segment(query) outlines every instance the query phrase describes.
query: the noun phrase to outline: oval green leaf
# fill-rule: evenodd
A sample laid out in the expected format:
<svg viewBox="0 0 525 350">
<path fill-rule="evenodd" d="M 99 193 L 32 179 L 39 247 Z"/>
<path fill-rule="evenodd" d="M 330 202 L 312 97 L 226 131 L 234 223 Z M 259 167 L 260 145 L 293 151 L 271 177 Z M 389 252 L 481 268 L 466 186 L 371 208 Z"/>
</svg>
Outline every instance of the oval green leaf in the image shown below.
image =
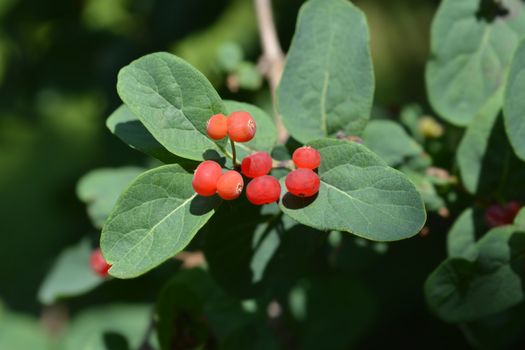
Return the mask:
<svg viewBox="0 0 525 350">
<path fill-rule="evenodd" d="M 208 137 L 206 131 L 206 122 L 213 114 L 225 113 L 225 108 L 221 99 L 209 81 L 198 71 L 185 61 L 173 55 L 166 53 L 154 53 L 140 58 L 122 69 L 119 74 L 117 87 L 119 95 L 129 108 L 140 120 L 157 141 L 165 147 L 168 151 L 181 157 L 196 160 L 202 160 L 207 150 L 222 151 L 227 140 L 215 142 Z"/>
<path fill-rule="evenodd" d="M 425 284 L 425 292 L 428 304 L 439 317 L 448 322 L 469 322 L 505 310 L 523 301 L 524 293 L 521 278 L 525 253 L 525 233 L 517 232 L 513 226 L 506 226 L 492 230 L 477 243 L 478 257 L 473 261 L 454 257 L 446 260 L 430 275 Z"/>
<path fill-rule="evenodd" d="M 525 40 L 523 40 L 519 46 L 514 56 L 511 67 L 508 84 L 507 84 L 504 103 L 504 113 L 506 130 L 514 150 L 518 157 L 525 161 L 525 100 L 524 96 L 525 86 Z"/>
<path fill-rule="evenodd" d="M 214 213 L 214 208 L 218 202 L 216 197 L 205 198 L 196 195 L 191 184 L 192 176 L 179 166 L 174 164 L 160 167 L 146 172 L 137 178 L 120 197 L 112 213 L 108 219 L 103 229 L 100 243 L 104 257 L 112 266 L 109 272 L 115 277 L 122 278 L 131 278 L 136 277 L 159 265 L 179 252 L 187 245 L 198 231 Z"/>
<path fill-rule="evenodd" d="M 502 106 L 503 90 L 511 58 L 520 38 L 525 34 L 525 13 L 521 0 L 504 0 L 499 2 L 509 14 L 497 17 L 491 20 L 483 17 L 480 11 L 485 2 L 481 0 L 443 0 L 432 24 L 431 39 L 431 59 L 428 63 L 426 71 L 426 81 L 430 102 L 439 115 L 451 123 L 465 127 L 479 114 L 495 115 Z"/>
<path fill-rule="evenodd" d="M 292 136 L 303 143 L 316 139 L 333 135 L 340 131 L 350 135 L 361 134 L 369 118 L 374 94 L 374 77 L 369 45 L 369 32 L 364 14 L 350 2 L 345 0 L 310 0 L 304 4 L 300 11 L 295 34 L 287 58 L 283 74 L 278 91 L 278 106 L 284 123 Z"/>
<path fill-rule="evenodd" d="M 336 140 L 322 140 L 311 143 L 311 146 L 319 150 L 322 159 L 319 171 L 321 186 L 317 196 L 305 200 L 286 193 L 284 186 L 281 207 L 284 212 L 302 224 L 326 231 L 333 230 L 345 231 L 375 241 L 393 241 L 411 237 L 419 232 L 426 220 L 426 214 L 421 196 L 415 187 L 404 174 L 387 166 L 379 157 L 360 144 Z"/>
</svg>

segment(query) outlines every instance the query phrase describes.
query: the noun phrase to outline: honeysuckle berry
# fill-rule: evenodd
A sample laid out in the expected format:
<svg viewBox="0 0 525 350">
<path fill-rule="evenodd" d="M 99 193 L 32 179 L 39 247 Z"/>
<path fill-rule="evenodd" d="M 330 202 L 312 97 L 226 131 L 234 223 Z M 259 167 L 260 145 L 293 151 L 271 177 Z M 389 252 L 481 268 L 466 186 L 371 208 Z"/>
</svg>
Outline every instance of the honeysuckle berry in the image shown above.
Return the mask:
<svg viewBox="0 0 525 350">
<path fill-rule="evenodd" d="M 202 196 L 211 196 L 215 194 L 217 190 L 217 183 L 222 174 L 222 170 L 220 165 L 215 162 L 210 160 L 206 160 L 201 163 L 196 169 L 193 176 L 192 185 L 195 192 Z"/>
<path fill-rule="evenodd" d="M 228 135 L 231 140 L 238 142 L 247 142 L 251 140 L 255 136 L 256 128 L 256 124 L 253 118 L 248 112 L 244 111 L 238 111 L 230 114 L 227 121 L 228 125 Z"/>
<path fill-rule="evenodd" d="M 232 200 L 238 198 L 242 192 L 244 182 L 241 174 L 234 170 L 230 170 L 222 174 L 217 183 L 217 193 L 222 199 L 227 200 Z"/>
<path fill-rule="evenodd" d="M 320 181 L 319 177 L 313 170 L 309 169 L 302 168 L 293 171 L 289 173 L 286 177 L 285 181 L 285 185 L 288 191 L 294 195 L 300 197 L 310 197 L 318 193 L 320 185 Z"/>
<path fill-rule="evenodd" d="M 249 182 L 246 188 L 246 194 L 247 198 L 252 204 L 259 205 L 269 204 L 275 202 L 279 199 L 281 191 L 281 186 L 279 182 L 275 177 L 268 175 L 263 175 L 255 178 Z"/>
<path fill-rule="evenodd" d="M 242 160 L 241 167 L 241 171 L 244 176 L 251 178 L 255 178 L 260 176 L 267 175 L 271 171 L 272 167 L 272 158 L 268 153 L 264 152 L 256 152 L 246 157 Z"/>
<path fill-rule="evenodd" d="M 111 266 L 111 265 L 107 263 L 102 254 L 99 248 L 98 248 L 93 251 L 92 252 L 90 258 L 90 266 L 93 272 L 102 277 L 106 277 L 108 276 L 108 272 Z"/>
<path fill-rule="evenodd" d="M 321 155 L 317 150 L 309 146 L 304 146 L 295 150 L 292 156 L 292 159 L 297 168 L 315 169 L 319 167 L 321 159 Z"/>
<path fill-rule="evenodd" d="M 485 212 L 485 221 L 488 226 L 492 228 L 507 225 L 512 224 L 521 207 L 520 203 L 516 201 L 511 201 L 503 205 L 499 204 L 495 204 L 488 207 Z"/>
<path fill-rule="evenodd" d="M 211 139 L 218 140 L 222 139 L 227 136 L 228 132 L 228 119 L 225 115 L 221 114 L 216 114 L 209 119 L 207 123 L 207 134 Z"/>
</svg>

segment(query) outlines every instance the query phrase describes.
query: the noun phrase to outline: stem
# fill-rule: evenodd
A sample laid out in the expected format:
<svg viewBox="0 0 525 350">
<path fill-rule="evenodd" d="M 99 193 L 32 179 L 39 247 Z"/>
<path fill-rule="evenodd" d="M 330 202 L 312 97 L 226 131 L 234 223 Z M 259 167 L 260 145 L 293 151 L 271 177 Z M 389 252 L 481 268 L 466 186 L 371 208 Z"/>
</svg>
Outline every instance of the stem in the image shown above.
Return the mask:
<svg viewBox="0 0 525 350">
<path fill-rule="evenodd" d="M 285 144 L 289 136 L 277 110 L 276 101 L 276 90 L 282 75 L 284 64 L 284 55 L 278 39 L 272 12 L 271 0 L 254 0 L 256 14 L 257 18 L 258 28 L 262 46 L 263 54 L 261 58 L 264 64 L 264 74 L 269 83 L 273 102 L 274 118 L 278 133 L 278 144 Z"/>
<path fill-rule="evenodd" d="M 231 139 L 230 138 L 232 151 L 233 168 L 237 168 L 236 155 L 236 151 L 235 142 Z"/>
</svg>

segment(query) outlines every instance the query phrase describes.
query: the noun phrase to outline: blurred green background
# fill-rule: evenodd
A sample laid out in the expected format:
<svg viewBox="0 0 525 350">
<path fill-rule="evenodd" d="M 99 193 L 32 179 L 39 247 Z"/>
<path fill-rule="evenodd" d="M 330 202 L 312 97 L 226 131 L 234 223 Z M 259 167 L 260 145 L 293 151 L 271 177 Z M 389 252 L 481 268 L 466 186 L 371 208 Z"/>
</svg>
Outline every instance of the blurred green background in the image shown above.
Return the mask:
<svg viewBox="0 0 525 350">
<path fill-rule="evenodd" d="M 146 157 L 130 149 L 106 130 L 105 119 L 120 103 L 115 88 L 118 70 L 134 59 L 151 52 L 168 51 L 187 59 L 207 76 L 224 97 L 269 106 L 268 88 L 251 74 L 260 54 L 260 44 L 251 0 L 0 0 L 0 236 L 0 300 L 9 310 L 40 316 L 43 309 L 36 299 L 38 288 L 57 255 L 67 246 L 90 234 L 95 242 L 98 233 L 88 220 L 85 207 L 76 197 L 75 186 L 80 177 L 93 168 L 148 164 Z M 423 72 L 429 49 L 429 27 L 439 0 L 362 0 L 354 2 L 366 13 L 370 25 L 377 86 L 375 102 L 379 109 L 397 112 L 404 104 L 416 102 L 427 108 Z M 439 222 L 431 235 L 423 241 L 408 242 L 389 260 L 398 264 L 397 275 L 381 277 L 381 268 L 377 265 L 378 288 L 403 281 L 409 294 L 391 299 L 403 303 L 378 312 L 385 312 L 383 321 L 362 340 L 363 348 L 403 345 L 437 347 L 454 342 L 460 349 L 465 342 L 459 330 L 436 320 L 427 312 L 422 293 L 423 280 L 445 255 L 444 240 L 447 223 Z M 140 282 L 130 281 L 91 293 L 76 304 L 78 308 L 105 300 L 155 300 L 157 284 L 154 273 L 147 277 L 148 287 L 129 293 L 129 286 L 140 286 Z M 274 8 L 278 31 L 284 51 L 289 46 L 301 0 L 275 0 Z M 237 51 L 240 47 L 247 65 L 245 88 L 228 79 L 221 53 L 229 57 L 225 43 L 234 43 Z"/>
</svg>

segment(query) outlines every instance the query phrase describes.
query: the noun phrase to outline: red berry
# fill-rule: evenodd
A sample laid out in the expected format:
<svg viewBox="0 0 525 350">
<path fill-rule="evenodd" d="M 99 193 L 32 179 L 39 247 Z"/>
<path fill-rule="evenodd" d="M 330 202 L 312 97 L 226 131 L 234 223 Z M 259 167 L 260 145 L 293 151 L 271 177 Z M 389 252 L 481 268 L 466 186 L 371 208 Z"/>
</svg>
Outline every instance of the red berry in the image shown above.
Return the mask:
<svg viewBox="0 0 525 350">
<path fill-rule="evenodd" d="M 321 159 L 320 153 L 315 149 L 309 146 L 304 146 L 295 150 L 292 156 L 293 161 L 297 168 L 315 169 L 319 167 Z"/>
<path fill-rule="evenodd" d="M 102 256 L 101 252 L 99 248 L 98 248 L 92 252 L 90 258 L 90 266 L 93 271 L 97 274 L 102 277 L 107 277 L 108 275 L 108 270 L 110 269 L 111 265 L 107 263 L 103 256 Z"/>
<path fill-rule="evenodd" d="M 245 142 L 249 141 L 254 137 L 256 130 L 256 124 L 254 120 L 248 112 L 241 111 L 231 113 L 228 119 L 228 134 L 230 138 L 234 141 L 239 142 Z"/>
<path fill-rule="evenodd" d="M 244 158 L 241 164 L 241 171 L 246 177 L 253 178 L 261 176 L 266 175 L 271 171 L 272 167 L 272 158 L 268 153 L 264 152 L 258 152 L 248 156 Z"/>
<path fill-rule="evenodd" d="M 253 204 L 258 205 L 269 204 L 275 202 L 279 199 L 281 191 L 281 186 L 278 180 L 272 176 L 268 175 L 257 177 L 250 182 L 247 186 L 246 191 L 246 195 L 249 201 Z"/>
<path fill-rule="evenodd" d="M 495 204 L 488 207 L 485 212 L 485 221 L 489 227 L 497 227 L 512 224 L 521 207 L 520 203 L 516 201 L 511 201 L 505 205 Z"/>
<path fill-rule="evenodd" d="M 202 196 L 211 196 L 215 194 L 217 189 L 217 183 L 222 174 L 222 170 L 219 164 L 215 162 L 210 160 L 206 160 L 201 163 L 196 169 L 193 176 L 192 185 L 196 193 Z"/>
<path fill-rule="evenodd" d="M 310 197 L 316 194 L 319 190 L 320 185 L 320 181 L 319 177 L 315 172 L 310 169 L 298 169 L 293 171 L 288 174 L 285 180 L 285 184 L 289 192 L 296 196 L 303 197 Z"/>
<path fill-rule="evenodd" d="M 219 196 L 223 199 L 228 200 L 232 200 L 238 198 L 242 192 L 244 184 L 243 178 L 238 172 L 233 170 L 230 170 L 221 175 L 217 183 L 217 192 Z"/>
<path fill-rule="evenodd" d="M 228 131 L 228 119 L 225 115 L 221 114 L 216 114 L 209 119 L 207 123 L 207 132 L 208 136 L 212 139 L 217 140 L 223 139 L 227 135 Z"/>
</svg>

